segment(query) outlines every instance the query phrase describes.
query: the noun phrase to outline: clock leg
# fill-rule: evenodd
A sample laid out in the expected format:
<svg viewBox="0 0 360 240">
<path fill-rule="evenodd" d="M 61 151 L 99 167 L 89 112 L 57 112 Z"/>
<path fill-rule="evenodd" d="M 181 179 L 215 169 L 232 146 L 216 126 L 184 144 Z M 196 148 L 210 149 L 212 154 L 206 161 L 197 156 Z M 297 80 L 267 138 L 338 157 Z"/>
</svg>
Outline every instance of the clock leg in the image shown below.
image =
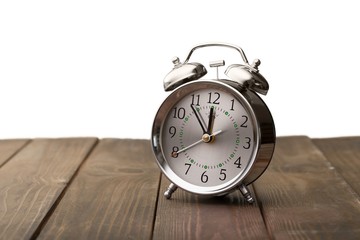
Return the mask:
<svg viewBox="0 0 360 240">
<path fill-rule="evenodd" d="M 254 199 L 251 194 L 251 193 L 247 187 L 246 185 L 242 184 L 239 187 L 239 189 L 242 194 L 248 203 L 254 203 Z"/>
<path fill-rule="evenodd" d="M 165 190 L 164 196 L 168 199 L 170 199 L 172 195 L 177 189 L 178 188 L 175 184 L 171 183 L 166 191 Z"/>
</svg>

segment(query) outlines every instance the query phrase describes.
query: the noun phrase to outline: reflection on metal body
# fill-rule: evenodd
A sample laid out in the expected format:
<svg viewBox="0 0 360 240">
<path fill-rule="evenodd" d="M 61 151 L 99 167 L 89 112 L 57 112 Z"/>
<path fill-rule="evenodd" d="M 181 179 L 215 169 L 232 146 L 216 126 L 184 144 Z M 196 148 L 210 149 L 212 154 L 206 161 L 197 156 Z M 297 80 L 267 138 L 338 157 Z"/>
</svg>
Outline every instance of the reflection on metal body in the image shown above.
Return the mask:
<svg viewBox="0 0 360 240">
<path fill-rule="evenodd" d="M 267 80 L 259 73 L 260 60 L 255 59 L 250 66 L 244 52 L 240 47 L 231 44 L 219 43 L 206 43 L 194 46 L 191 50 L 185 60 L 182 64 L 177 56 L 173 60 L 174 68 L 167 74 L 164 80 L 164 87 L 165 91 L 169 91 L 174 90 L 167 98 L 160 107 L 155 117 L 152 130 L 152 147 L 159 166 L 162 171 L 172 183 L 164 194 L 166 198 L 170 198 L 173 193 L 179 187 L 187 191 L 197 194 L 215 196 L 227 194 L 236 189 L 240 190 L 246 200 L 250 203 L 255 201 L 247 187 L 250 184 L 263 174 L 270 162 L 274 151 L 276 138 L 274 122 L 270 112 L 263 100 L 256 93 L 267 95 L 269 87 Z M 181 150 L 178 146 L 168 157 L 164 156 L 163 141 L 163 135 L 165 122 L 169 114 L 177 103 L 186 97 L 193 96 L 193 102 L 195 98 L 194 92 L 199 91 L 208 90 L 206 89 L 218 90 L 230 96 L 240 103 L 249 116 L 252 128 L 248 129 L 253 132 L 252 147 L 251 156 L 243 170 L 234 177 L 223 184 L 212 186 L 201 186 L 188 182 L 181 177 L 177 175 L 171 167 L 167 158 L 177 159 L 179 155 L 186 151 L 199 148 L 204 144 L 213 144 L 210 140 L 220 133 L 225 135 L 221 129 L 216 131 L 212 132 L 212 127 L 208 126 L 206 131 L 206 126 L 198 119 L 202 129 L 203 135 L 189 143 L 187 147 L 183 146 Z M 193 62 L 189 62 L 191 56 L 197 49 L 207 47 L 225 47 L 233 49 L 239 52 L 244 63 L 242 64 L 232 64 L 227 67 L 225 74 L 230 79 L 219 79 L 219 67 L 226 65 L 224 60 L 211 61 L 210 67 L 216 67 L 217 73 L 217 78 L 208 80 L 201 79 L 207 74 L 207 70 L 201 63 Z M 192 111 L 197 118 L 199 117 L 191 104 Z M 222 178 L 225 174 L 220 172 Z M 209 117 L 214 111 L 210 111 Z M 209 125 L 213 122 L 209 120 Z"/>
</svg>

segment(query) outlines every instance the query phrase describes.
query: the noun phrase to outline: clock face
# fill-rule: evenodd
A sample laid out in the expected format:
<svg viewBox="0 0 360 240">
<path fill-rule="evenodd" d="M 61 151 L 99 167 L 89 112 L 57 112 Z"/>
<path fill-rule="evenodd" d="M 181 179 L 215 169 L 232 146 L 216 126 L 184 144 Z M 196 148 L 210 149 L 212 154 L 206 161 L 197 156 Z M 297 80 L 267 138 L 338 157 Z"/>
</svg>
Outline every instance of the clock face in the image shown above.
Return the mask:
<svg viewBox="0 0 360 240">
<path fill-rule="evenodd" d="M 235 90 L 223 84 L 208 82 L 199 82 L 186 85 L 171 94 L 160 109 L 158 115 L 163 111 L 163 122 L 160 132 L 160 138 L 163 160 L 160 164 L 165 174 L 179 186 L 189 191 L 197 192 L 206 191 L 205 189 L 212 189 L 217 192 L 235 186 L 246 174 L 254 160 L 258 144 L 256 128 L 256 121 L 247 101 Z"/>
</svg>

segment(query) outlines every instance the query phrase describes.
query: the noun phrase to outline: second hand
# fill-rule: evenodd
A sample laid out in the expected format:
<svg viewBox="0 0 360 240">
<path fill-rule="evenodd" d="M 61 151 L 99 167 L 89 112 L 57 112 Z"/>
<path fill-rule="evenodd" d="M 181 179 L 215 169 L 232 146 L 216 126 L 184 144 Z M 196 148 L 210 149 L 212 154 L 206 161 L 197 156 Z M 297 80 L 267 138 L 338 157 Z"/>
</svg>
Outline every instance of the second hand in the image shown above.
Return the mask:
<svg viewBox="0 0 360 240">
<path fill-rule="evenodd" d="M 203 142 L 207 143 L 207 142 L 203 140 L 205 139 L 200 139 L 202 140 L 199 140 L 195 142 L 184 148 L 183 148 L 176 152 L 178 154 L 183 152 Z M 222 130 L 219 130 L 215 132 L 211 135 L 209 136 L 211 137 L 215 136 L 223 132 Z"/>
</svg>

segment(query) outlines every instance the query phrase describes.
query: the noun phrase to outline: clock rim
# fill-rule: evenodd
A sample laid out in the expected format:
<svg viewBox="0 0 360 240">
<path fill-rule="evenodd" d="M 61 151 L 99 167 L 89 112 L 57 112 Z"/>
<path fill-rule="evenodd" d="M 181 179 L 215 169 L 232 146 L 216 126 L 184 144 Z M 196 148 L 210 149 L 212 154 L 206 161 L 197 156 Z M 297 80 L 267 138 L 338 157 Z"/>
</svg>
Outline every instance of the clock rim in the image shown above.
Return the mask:
<svg viewBox="0 0 360 240">
<path fill-rule="evenodd" d="M 151 142 L 153 152 L 157 164 L 165 176 L 173 183 L 177 186 L 189 192 L 202 195 L 222 195 L 230 192 L 242 184 L 248 185 L 254 181 L 265 171 L 271 160 L 275 144 L 275 129 L 272 117 L 266 105 L 257 94 L 249 90 L 240 90 L 228 84 L 227 80 L 220 81 L 211 79 L 207 80 L 202 79 L 187 83 L 175 89 L 163 102 L 156 113 L 152 129 Z M 254 144 L 253 152 L 250 161 L 242 172 L 232 179 L 222 184 L 209 187 L 204 187 L 187 182 L 180 177 L 172 170 L 163 154 L 162 141 L 162 130 L 166 117 L 173 106 L 185 96 L 197 90 L 210 88 L 216 88 L 231 94 L 240 102 L 248 113 L 253 124 Z M 262 137 L 264 130 L 267 132 L 266 141 Z M 273 131 L 263 128 L 268 128 L 271 124 Z M 260 120 L 258 116 L 263 116 Z"/>
</svg>

